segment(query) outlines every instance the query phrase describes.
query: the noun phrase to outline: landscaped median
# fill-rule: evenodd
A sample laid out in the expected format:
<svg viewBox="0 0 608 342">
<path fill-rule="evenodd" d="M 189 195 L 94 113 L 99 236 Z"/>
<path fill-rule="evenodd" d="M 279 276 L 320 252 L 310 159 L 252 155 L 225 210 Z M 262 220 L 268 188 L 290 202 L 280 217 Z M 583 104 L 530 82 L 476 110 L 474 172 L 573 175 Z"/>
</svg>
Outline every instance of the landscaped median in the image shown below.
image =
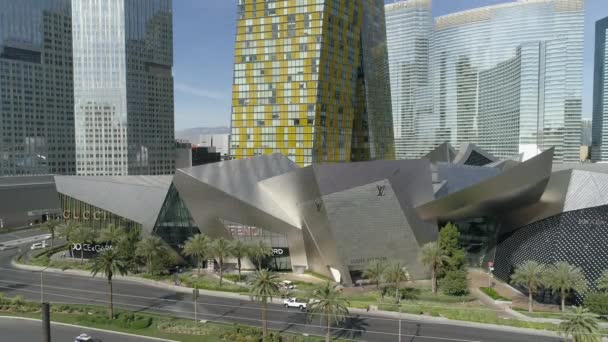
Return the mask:
<svg viewBox="0 0 608 342">
<path fill-rule="evenodd" d="M 401 302 L 397 304 L 394 298 L 380 290 L 367 290 L 363 292 L 353 292 L 345 291 L 344 295 L 352 308 L 371 309 L 369 313 L 373 315 L 375 310 L 390 312 L 400 312 L 419 316 L 422 320 L 426 317 L 478 323 L 540 330 L 555 331 L 559 329 L 556 324 L 500 318 L 496 310 L 489 308 L 470 295 L 462 296 L 451 296 L 440 293 L 434 295 L 427 286 L 420 286 L 412 285 L 402 289 Z M 125 276 L 115 278 L 132 281 L 185 293 L 191 293 L 193 288 L 173 285 L 171 276 L 149 276 L 143 277 Z M 225 287 L 238 285 L 224 283 L 220 291 L 218 285 L 210 286 L 206 289 L 202 289 L 201 294 L 219 297 L 250 299 L 246 287 L 241 291 L 225 291 Z M 291 293 L 298 297 L 306 297 L 310 284 L 295 282 L 297 289 Z M 57 272 L 89 276 L 89 272 L 82 270 L 68 270 L 48 269 L 44 272 Z M 207 284 L 217 284 L 211 275 L 207 275 L 209 280 L 203 277 L 199 278 L 197 284 L 204 285 L 208 281 L 212 282 Z M 33 270 L 39 270 L 39 268 L 14 262 L 15 267 Z M 193 285 L 184 281 L 188 275 L 183 274 L 179 277 L 182 285 Z M 275 298 L 275 302 L 280 303 L 280 299 Z"/>
<path fill-rule="evenodd" d="M 228 324 L 212 322 L 195 322 L 190 319 L 151 314 L 134 313 L 120 310 L 116 311 L 115 319 L 111 320 L 107 317 L 107 309 L 95 306 L 79 305 L 51 304 L 51 321 L 57 322 L 142 336 L 161 338 L 176 341 L 190 342 L 257 341 L 261 339 L 262 330 L 257 328 L 233 324 Z M 32 318 L 40 319 L 40 304 L 26 301 L 22 297 L 4 298 L 0 293 L 0 316 L 8 316 Z M 279 342 L 319 342 L 324 340 L 314 336 L 304 336 L 286 333 L 281 333 L 272 331 L 268 341 Z"/>
<path fill-rule="evenodd" d="M 386 286 L 376 289 L 372 287 L 364 289 L 350 288 L 344 290 L 344 296 L 349 302 L 351 308 L 367 309 L 370 314 L 381 311 L 416 315 L 422 319 L 426 317 L 431 321 L 436 318 L 513 327 L 552 331 L 558 330 L 558 325 L 553 322 L 538 322 L 533 318 L 528 320 L 511 318 L 504 318 L 503 312 L 484 304 L 471 295 L 456 296 L 439 293 L 433 294 L 429 286 L 413 282 L 404 282 L 400 288 L 398 305 L 395 296 L 396 292 L 394 287 Z M 191 293 L 194 287 L 199 288 L 204 295 L 245 299 L 249 299 L 249 289 L 243 281 L 244 275 L 240 280 L 236 274 L 227 274 L 221 287 L 217 275 L 192 270 L 172 275 L 154 275 L 144 274 L 128 276 L 117 276 L 116 279 L 122 279 L 185 293 Z M 306 298 L 315 286 L 312 282 L 294 281 L 290 282 L 296 287 L 283 295 Z M 38 270 L 48 264 L 43 252 L 30 259 L 30 263 L 40 265 L 40 267 L 34 267 L 13 262 L 16 267 L 34 270 Z M 72 261 L 71 264 L 77 264 L 81 270 L 62 270 L 51 268 L 46 269 L 45 272 L 53 272 L 68 273 L 89 276 L 86 264 L 80 265 L 79 261 Z M 494 300 L 504 299 L 490 288 L 479 290 Z M 275 298 L 275 303 L 281 302 L 280 298 Z M 180 284 L 176 286 L 176 277 Z"/>
</svg>

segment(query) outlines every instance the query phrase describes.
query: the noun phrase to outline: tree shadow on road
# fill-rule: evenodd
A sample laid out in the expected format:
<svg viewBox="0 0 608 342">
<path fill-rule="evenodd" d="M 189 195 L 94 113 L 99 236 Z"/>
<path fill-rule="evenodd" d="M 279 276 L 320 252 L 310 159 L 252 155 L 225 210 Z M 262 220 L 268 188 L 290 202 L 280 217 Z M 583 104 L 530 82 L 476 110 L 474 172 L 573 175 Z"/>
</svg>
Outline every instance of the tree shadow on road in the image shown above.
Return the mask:
<svg viewBox="0 0 608 342">
<path fill-rule="evenodd" d="M 186 297 L 184 294 L 180 293 L 175 293 L 159 297 L 147 306 L 143 306 L 137 310 L 133 310 L 133 312 L 142 312 L 151 309 L 159 309 L 163 306 L 162 305 L 167 303 L 168 302 L 175 303 L 185 301 Z"/>
<path fill-rule="evenodd" d="M 412 342 L 419 341 L 415 338 L 418 337 L 420 337 L 421 324 L 417 323 L 416 326 L 416 330 L 415 332 L 411 334 L 408 332 L 404 333 L 410 337 L 411 338 L 405 340 L 408 342 Z M 403 337 L 403 332 L 402 335 Z"/>
<path fill-rule="evenodd" d="M 350 316 L 343 322 L 339 328 L 335 329 L 334 336 L 338 338 L 356 339 L 362 336 L 363 332 L 367 331 L 369 325 L 365 318 L 361 318 L 358 314 L 357 316 Z"/>
</svg>

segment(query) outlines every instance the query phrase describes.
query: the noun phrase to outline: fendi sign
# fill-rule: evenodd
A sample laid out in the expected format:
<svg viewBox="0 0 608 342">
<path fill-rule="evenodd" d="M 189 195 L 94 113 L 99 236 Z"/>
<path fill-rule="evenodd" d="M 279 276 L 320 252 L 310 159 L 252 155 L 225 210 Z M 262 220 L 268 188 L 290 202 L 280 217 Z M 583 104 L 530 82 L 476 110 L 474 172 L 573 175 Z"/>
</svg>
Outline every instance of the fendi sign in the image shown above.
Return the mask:
<svg viewBox="0 0 608 342">
<path fill-rule="evenodd" d="M 70 219 L 79 220 L 81 219 L 86 220 L 90 220 L 91 218 L 96 221 L 105 220 L 107 219 L 107 214 L 106 212 L 98 211 L 90 212 L 92 211 L 84 211 L 80 213 L 76 213 L 76 212 L 73 213 L 69 210 L 64 210 L 63 213 L 63 218 L 66 220 L 72 220 Z"/>
</svg>

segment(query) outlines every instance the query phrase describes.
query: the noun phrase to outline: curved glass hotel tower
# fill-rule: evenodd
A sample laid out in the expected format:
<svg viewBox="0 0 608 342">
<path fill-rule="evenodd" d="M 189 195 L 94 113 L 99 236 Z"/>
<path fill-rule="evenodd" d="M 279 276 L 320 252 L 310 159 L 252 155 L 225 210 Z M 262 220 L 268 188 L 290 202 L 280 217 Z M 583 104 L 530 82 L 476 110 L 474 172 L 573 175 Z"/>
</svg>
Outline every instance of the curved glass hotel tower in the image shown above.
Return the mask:
<svg viewBox="0 0 608 342">
<path fill-rule="evenodd" d="M 479 8 L 435 18 L 430 55 L 430 79 L 433 108 L 431 112 L 408 110 L 396 111 L 395 115 L 410 116 L 412 130 L 402 130 L 397 138 L 405 149 L 399 156 L 418 157 L 428 153 L 430 149 L 446 141 L 455 144 L 472 142 L 499 157 L 510 157 L 522 153 L 526 159 L 549 147 L 555 146 L 555 161 L 579 161 L 579 154 L 582 95 L 584 0 L 522 0 L 514 2 Z M 409 33 L 404 32 L 398 44 L 393 39 L 389 40 L 389 54 L 391 58 L 408 49 L 420 53 L 414 46 L 420 42 L 410 37 L 421 35 L 416 29 Z M 392 86 L 393 108 L 408 102 L 411 95 L 401 87 Z M 387 22 L 388 37 L 399 37 L 395 32 L 402 24 Z M 418 17 L 408 25 L 418 28 L 428 25 Z M 392 85 L 399 84 L 402 74 L 390 72 Z M 400 12 L 413 11 L 405 5 Z M 416 101 L 425 99 L 425 95 L 414 97 Z"/>
<path fill-rule="evenodd" d="M 394 158 L 390 89 L 383 0 L 279 0 L 238 0 L 238 16 L 232 101 L 232 117 L 231 154 L 238 159 L 259 155 L 280 152 L 302 166 L 318 162 L 326 162 Z"/>
<path fill-rule="evenodd" d="M 433 31 L 431 0 L 408 0 L 386 5 L 387 45 L 388 45 L 390 78 L 391 83 L 393 122 L 395 138 L 395 154 L 398 159 L 407 159 L 416 157 L 415 151 L 419 143 L 414 138 L 416 131 L 416 122 L 421 118 L 432 114 L 432 96 L 430 80 L 430 45 L 432 41 Z"/>
</svg>

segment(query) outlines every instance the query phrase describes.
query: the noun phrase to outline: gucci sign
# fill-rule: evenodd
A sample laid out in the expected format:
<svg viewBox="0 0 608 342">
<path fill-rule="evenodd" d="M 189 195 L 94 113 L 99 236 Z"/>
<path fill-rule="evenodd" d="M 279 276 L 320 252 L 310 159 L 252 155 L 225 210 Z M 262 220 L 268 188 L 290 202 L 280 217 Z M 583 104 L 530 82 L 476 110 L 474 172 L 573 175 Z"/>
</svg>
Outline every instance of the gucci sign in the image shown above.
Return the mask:
<svg viewBox="0 0 608 342">
<path fill-rule="evenodd" d="M 79 219 L 90 220 L 92 217 L 94 221 L 106 220 L 107 218 L 107 214 L 106 212 L 96 211 L 92 212 L 87 210 L 80 213 L 76 213 L 76 212 L 73 213 L 69 210 L 64 210 L 63 213 L 63 218 L 66 220 L 74 219 L 75 220 L 81 220 Z"/>
</svg>

